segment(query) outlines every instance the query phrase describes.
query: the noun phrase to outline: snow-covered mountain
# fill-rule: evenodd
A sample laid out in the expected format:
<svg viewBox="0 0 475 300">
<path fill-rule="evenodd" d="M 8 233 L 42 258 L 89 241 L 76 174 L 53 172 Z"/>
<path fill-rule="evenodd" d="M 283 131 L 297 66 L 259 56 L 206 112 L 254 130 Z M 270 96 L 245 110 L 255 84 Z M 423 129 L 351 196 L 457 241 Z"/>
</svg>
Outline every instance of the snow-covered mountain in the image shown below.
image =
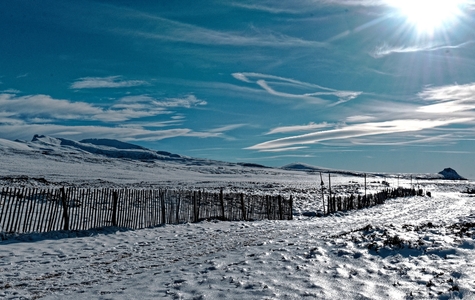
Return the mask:
<svg viewBox="0 0 475 300">
<path fill-rule="evenodd" d="M 386 173 L 364 172 L 353 171 L 333 169 L 310 165 L 302 163 L 292 163 L 282 167 L 282 169 L 289 170 L 298 171 L 302 171 L 310 173 L 328 173 L 345 175 L 356 176 L 360 177 L 365 176 L 365 174 L 370 176 L 387 178 L 388 177 L 398 177 L 408 179 L 435 179 L 458 180 L 465 180 L 467 179 L 459 175 L 456 171 L 451 168 L 446 168 L 442 171 L 438 173 L 415 173 L 417 174 L 410 173 L 390 174 Z"/>
<path fill-rule="evenodd" d="M 85 139 L 78 142 L 72 140 L 61 138 L 56 138 L 40 135 L 35 135 L 30 143 L 26 144 L 34 149 L 38 148 L 45 151 L 59 151 L 61 148 L 71 150 L 82 151 L 94 154 L 102 155 L 111 158 L 120 158 L 138 160 L 178 160 L 187 161 L 192 160 L 191 158 L 163 151 L 154 151 L 140 146 L 111 139 Z"/>
<path fill-rule="evenodd" d="M 443 176 L 444 179 L 453 180 L 467 180 L 467 179 L 459 175 L 456 171 L 451 168 L 445 168 L 444 170 L 438 173 L 439 175 Z"/>
<path fill-rule="evenodd" d="M 144 181 L 156 176 L 180 179 L 184 181 L 192 178 L 196 181 L 204 174 L 216 175 L 247 174 L 248 178 L 278 173 L 287 176 L 297 176 L 308 180 L 322 173 L 328 173 L 360 177 L 367 176 L 379 178 L 436 179 L 464 180 L 455 170 L 448 168 L 437 174 L 390 174 L 330 169 L 301 163 L 288 164 L 280 168 L 272 168 L 252 163 L 232 163 L 207 159 L 189 157 L 164 151 L 153 150 L 133 144 L 110 139 L 86 139 L 78 141 L 41 135 L 35 135 L 31 141 L 10 140 L 0 139 L 0 152 L 2 152 L 4 168 L 0 172 L 6 176 L 15 175 L 35 174 L 42 177 L 52 173 L 57 181 L 70 176 L 77 182 L 78 177 L 88 177 L 91 169 L 97 169 L 97 172 L 91 172 L 99 177 L 110 178 L 109 173 L 114 173 L 116 178 L 125 178 Z M 114 165 L 114 168 L 104 168 L 105 165 Z M 47 166 L 51 173 L 45 172 L 45 166 Z M 223 181 L 227 180 L 226 177 L 221 176 Z"/>
<path fill-rule="evenodd" d="M 275 186 L 275 180 L 270 176 L 278 173 L 284 176 L 295 176 L 308 177 L 306 174 L 267 167 L 252 163 L 232 163 L 207 159 L 189 157 L 164 151 L 151 150 L 137 145 L 109 139 L 88 139 L 77 141 L 40 135 L 35 135 L 31 141 L 11 140 L 0 139 L 0 155 L 1 159 L 0 178 L 0 185 L 3 178 L 10 186 L 12 180 L 17 181 L 17 185 L 41 185 L 45 182 L 58 184 L 105 187 L 104 181 L 108 181 L 108 186 L 119 186 L 124 185 L 131 186 L 144 185 L 177 186 L 177 182 L 183 187 L 211 186 L 210 182 L 220 187 L 228 185 L 239 186 L 238 181 L 272 182 Z"/>
</svg>

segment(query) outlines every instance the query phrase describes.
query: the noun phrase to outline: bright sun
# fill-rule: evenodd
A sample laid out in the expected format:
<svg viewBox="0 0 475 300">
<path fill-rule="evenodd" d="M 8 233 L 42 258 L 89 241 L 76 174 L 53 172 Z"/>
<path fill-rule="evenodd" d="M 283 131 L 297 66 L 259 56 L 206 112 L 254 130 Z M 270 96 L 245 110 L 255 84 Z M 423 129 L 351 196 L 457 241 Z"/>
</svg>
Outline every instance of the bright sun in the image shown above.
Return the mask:
<svg viewBox="0 0 475 300">
<path fill-rule="evenodd" d="M 467 0 L 390 0 L 390 5 L 397 7 L 408 20 L 411 23 L 421 32 L 426 32 L 431 33 L 441 27 L 448 26 L 449 23 L 454 20 L 462 14 L 461 9 L 461 5 Z"/>
</svg>

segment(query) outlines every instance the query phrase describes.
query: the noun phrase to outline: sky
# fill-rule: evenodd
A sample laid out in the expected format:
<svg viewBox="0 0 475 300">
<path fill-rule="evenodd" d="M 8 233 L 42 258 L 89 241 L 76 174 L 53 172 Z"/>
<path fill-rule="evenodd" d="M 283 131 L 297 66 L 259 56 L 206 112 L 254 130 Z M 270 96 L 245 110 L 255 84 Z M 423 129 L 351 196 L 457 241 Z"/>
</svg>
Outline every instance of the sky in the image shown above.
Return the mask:
<svg viewBox="0 0 475 300">
<path fill-rule="evenodd" d="M 248 162 L 278 167 L 295 162 L 330 168 L 362 171 L 432 173 L 450 166 L 466 177 L 475 179 L 475 7 L 475 1 L 384 0 L 180 1 L 35 1 L 0 1 L 0 138 L 30 140 L 36 134 L 79 140 L 87 138 L 110 138 L 183 155 L 235 162 Z"/>
</svg>

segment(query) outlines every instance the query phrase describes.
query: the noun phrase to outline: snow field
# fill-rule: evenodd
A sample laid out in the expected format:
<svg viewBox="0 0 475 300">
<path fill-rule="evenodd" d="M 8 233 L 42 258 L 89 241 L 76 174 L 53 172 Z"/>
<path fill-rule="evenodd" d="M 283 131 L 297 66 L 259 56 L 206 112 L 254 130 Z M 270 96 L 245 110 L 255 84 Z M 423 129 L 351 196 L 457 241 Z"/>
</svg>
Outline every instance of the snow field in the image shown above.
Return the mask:
<svg viewBox="0 0 475 300">
<path fill-rule="evenodd" d="M 164 226 L 134 231 L 109 227 L 86 231 L 56 232 L 13 236 L 4 234 L 0 236 L 0 298 L 10 299 L 305 299 L 475 299 L 475 217 L 474 198 L 459 192 L 474 187 L 473 182 L 462 181 L 414 180 L 412 184 L 432 193 L 432 197 L 416 197 L 392 199 L 382 205 L 356 211 L 340 212 L 324 217 L 305 217 L 322 210 L 319 174 L 266 168 L 253 168 L 217 162 L 189 160 L 185 163 L 109 158 L 71 147 L 59 147 L 56 140 L 45 139 L 40 143 L 11 143 L 0 140 L 2 163 L 0 170 L 0 186 L 111 188 L 132 188 L 223 189 L 232 191 L 292 195 L 294 199 L 294 221 L 224 222 L 207 222 Z M 331 177 L 333 194 L 364 193 L 364 178 L 338 174 Z M 387 181 L 392 186 L 412 186 L 408 177 L 389 175 L 385 176 L 368 176 L 366 193 L 373 193 L 383 189 L 382 180 Z M 328 178 L 324 177 L 324 183 L 328 189 Z"/>
<path fill-rule="evenodd" d="M 394 199 L 381 206 L 319 218 L 300 217 L 294 221 L 228 222 L 205 222 L 194 224 L 171 225 L 135 231 L 113 228 L 82 232 L 60 232 L 20 236 L 1 242 L 0 283 L 0 296 L 8 299 L 21 298 L 68 299 L 88 298 L 99 299 L 150 299 L 154 298 L 177 299 L 406 299 L 436 298 L 442 299 L 475 297 L 475 258 L 474 227 L 459 225 L 473 223 L 475 219 L 474 204 L 475 198 L 443 191 L 435 193 L 434 198 L 420 197 Z"/>
</svg>

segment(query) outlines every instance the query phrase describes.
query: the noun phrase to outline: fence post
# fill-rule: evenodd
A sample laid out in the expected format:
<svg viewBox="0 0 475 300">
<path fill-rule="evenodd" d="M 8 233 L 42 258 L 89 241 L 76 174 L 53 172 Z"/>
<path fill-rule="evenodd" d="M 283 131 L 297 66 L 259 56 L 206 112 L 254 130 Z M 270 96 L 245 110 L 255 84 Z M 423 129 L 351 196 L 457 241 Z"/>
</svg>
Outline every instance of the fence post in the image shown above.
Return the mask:
<svg viewBox="0 0 475 300">
<path fill-rule="evenodd" d="M 278 199 L 279 215 L 279 219 L 282 220 L 283 220 L 283 216 L 282 203 L 282 199 L 281 195 L 278 195 Z"/>
<path fill-rule="evenodd" d="M 221 212 L 222 220 L 225 220 L 225 210 L 224 203 L 223 190 L 221 187 L 220 192 L 220 196 L 219 194 L 221 208 Z"/>
<path fill-rule="evenodd" d="M 320 176 L 321 182 L 320 186 L 321 188 L 322 202 L 322 206 L 323 214 L 325 214 L 325 209 L 324 192 L 324 182 L 322 177 L 322 173 L 320 171 Z"/>
<path fill-rule="evenodd" d="M 162 191 L 161 191 L 160 195 L 161 211 L 161 224 L 166 224 L 166 211 L 165 198 L 167 190 L 166 189 Z"/>
<path fill-rule="evenodd" d="M 59 190 L 61 190 L 61 197 L 63 209 L 63 230 L 69 230 L 69 218 L 68 209 L 66 192 L 64 187 L 63 187 Z"/>
<path fill-rule="evenodd" d="M 193 201 L 192 199 L 193 207 L 193 222 L 198 222 L 197 217 L 197 204 L 196 195 L 196 191 L 193 191 Z"/>
<path fill-rule="evenodd" d="M 328 208 L 328 213 L 334 212 L 333 211 L 333 205 L 332 198 L 331 181 L 331 175 L 329 172 L 329 179 L 328 177 L 329 183 L 329 191 Z"/>
<path fill-rule="evenodd" d="M 118 199 L 118 195 L 117 191 L 113 191 L 113 203 L 112 220 L 112 226 L 117 226 L 117 213 Z"/>
<path fill-rule="evenodd" d="M 364 201 L 365 202 L 364 206 L 366 207 L 370 206 L 369 205 L 367 197 L 367 181 L 366 172 L 364 175 L 364 188 L 365 192 Z"/>
<path fill-rule="evenodd" d="M 290 213 L 289 220 L 293 220 L 293 198 L 291 194 L 290 196 L 289 204 L 290 206 Z"/>
<path fill-rule="evenodd" d="M 241 193 L 240 198 L 241 202 L 242 212 L 243 220 L 244 220 L 248 219 L 246 217 L 246 209 L 244 199 L 244 195 L 245 194 Z"/>
</svg>

